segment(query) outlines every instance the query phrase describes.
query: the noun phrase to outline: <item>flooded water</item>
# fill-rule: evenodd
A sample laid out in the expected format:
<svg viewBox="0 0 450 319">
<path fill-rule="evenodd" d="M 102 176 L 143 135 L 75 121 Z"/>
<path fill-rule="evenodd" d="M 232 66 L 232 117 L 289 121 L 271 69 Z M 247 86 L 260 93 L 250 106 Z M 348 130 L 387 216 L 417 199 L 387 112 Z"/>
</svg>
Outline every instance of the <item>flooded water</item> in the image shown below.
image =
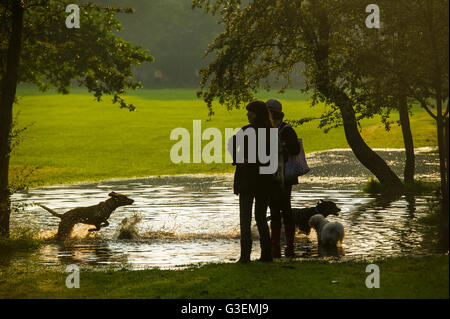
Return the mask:
<svg viewBox="0 0 450 319">
<path fill-rule="evenodd" d="M 94 205 L 107 199 L 107 194 L 112 190 L 126 194 L 135 201 L 133 205 L 118 208 L 109 219 L 110 225 L 98 232 L 87 232 L 94 226 L 78 225 L 73 232 L 74 238 L 62 245 L 50 239 L 36 252 L 14 255 L 8 263 L 19 263 L 28 260 L 47 265 L 59 265 L 72 264 L 96 266 L 108 265 L 138 269 L 150 267 L 169 268 L 207 262 L 234 262 L 239 255 L 239 218 L 238 197 L 232 193 L 233 175 L 197 175 L 154 177 L 130 180 L 110 181 L 92 184 L 60 185 L 33 189 L 13 195 L 13 204 L 27 204 L 24 212 L 11 214 L 11 228 L 26 225 L 36 228 L 43 237 L 50 238 L 56 233 L 59 220 L 35 204 L 42 204 L 62 213 L 74 207 Z M 301 183 L 293 188 L 292 207 L 312 207 L 320 199 L 334 201 L 341 209 L 340 217 L 328 216 L 329 221 L 340 221 L 345 226 L 346 236 L 343 246 L 334 252 L 319 251 L 314 231 L 308 236 L 298 233 L 296 239 L 296 254 L 302 258 L 316 258 L 336 254 L 342 258 L 359 258 L 405 254 L 422 254 L 432 252 L 438 247 L 424 235 L 414 219 L 425 216 L 427 196 L 388 198 L 375 198 L 358 191 L 367 180 L 368 171 L 358 163 L 349 150 L 336 150 L 307 155 L 312 171 L 300 179 Z M 418 178 L 433 180 L 438 178 L 437 157 L 426 152 L 418 152 L 417 157 Z M 385 150 L 378 153 L 401 175 L 403 153 L 395 150 Z M 259 244 L 256 227 L 252 227 L 255 239 L 251 259 L 259 258 Z M 120 239 L 125 232 L 130 239 Z"/>
</svg>

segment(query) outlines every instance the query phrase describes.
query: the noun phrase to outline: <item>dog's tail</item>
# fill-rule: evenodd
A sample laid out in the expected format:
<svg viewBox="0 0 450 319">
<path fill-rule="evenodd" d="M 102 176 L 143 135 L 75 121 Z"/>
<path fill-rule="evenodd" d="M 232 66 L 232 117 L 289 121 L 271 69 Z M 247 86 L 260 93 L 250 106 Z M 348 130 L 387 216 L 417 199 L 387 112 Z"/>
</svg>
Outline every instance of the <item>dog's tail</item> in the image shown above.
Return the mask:
<svg viewBox="0 0 450 319">
<path fill-rule="evenodd" d="M 43 205 L 38 205 L 41 207 L 46 210 L 50 213 L 56 217 L 61 218 L 62 218 L 63 215 L 61 214 L 56 213 L 55 211 Z"/>
</svg>

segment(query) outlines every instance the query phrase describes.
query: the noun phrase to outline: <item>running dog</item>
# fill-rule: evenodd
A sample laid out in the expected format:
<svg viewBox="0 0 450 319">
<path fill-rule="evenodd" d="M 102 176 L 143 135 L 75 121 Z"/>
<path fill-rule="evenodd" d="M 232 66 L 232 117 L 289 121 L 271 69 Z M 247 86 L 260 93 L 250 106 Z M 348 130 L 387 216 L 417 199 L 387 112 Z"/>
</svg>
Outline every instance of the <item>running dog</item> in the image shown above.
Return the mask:
<svg viewBox="0 0 450 319">
<path fill-rule="evenodd" d="M 336 246 L 338 242 L 342 244 L 345 234 L 343 225 L 338 222 L 330 222 L 326 220 L 324 216 L 320 214 L 316 214 L 311 217 L 309 221 L 310 226 L 315 228 L 319 245 Z"/>
<path fill-rule="evenodd" d="M 87 207 L 80 207 L 72 209 L 63 214 L 59 214 L 44 205 L 38 205 L 49 212 L 56 217 L 60 218 L 61 220 L 59 224 L 58 231 L 56 236 L 57 240 L 65 240 L 70 234 L 75 224 L 80 223 L 96 226 L 96 229 L 89 229 L 89 231 L 98 231 L 103 227 L 107 227 L 109 224 L 107 220 L 115 209 L 121 206 L 130 205 L 135 201 L 125 195 L 114 192 L 109 193 L 110 198 L 96 205 Z"/>
<path fill-rule="evenodd" d="M 320 214 L 326 217 L 329 215 L 333 215 L 337 216 L 341 210 L 334 202 L 328 201 L 320 200 L 315 207 L 307 208 L 292 208 L 292 211 L 295 225 L 299 228 L 299 230 L 309 236 L 311 227 L 309 224 L 309 221 L 312 216 L 316 214 Z"/>
</svg>

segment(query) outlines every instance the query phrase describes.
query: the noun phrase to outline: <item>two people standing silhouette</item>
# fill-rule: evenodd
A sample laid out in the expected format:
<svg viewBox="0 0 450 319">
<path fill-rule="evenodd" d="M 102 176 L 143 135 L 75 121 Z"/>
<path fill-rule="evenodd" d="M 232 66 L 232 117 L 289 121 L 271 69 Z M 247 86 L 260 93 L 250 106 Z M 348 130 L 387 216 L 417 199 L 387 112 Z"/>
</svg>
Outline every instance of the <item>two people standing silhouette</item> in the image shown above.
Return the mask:
<svg viewBox="0 0 450 319">
<path fill-rule="evenodd" d="M 275 174 L 261 173 L 261 167 L 269 165 L 260 160 L 257 156 L 253 156 L 248 152 L 254 152 L 258 154 L 258 148 L 265 146 L 266 152 L 282 152 L 285 156 L 279 157 L 287 160 L 289 155 L 298 154 L 300 150 L 295 131 L 282 120 L 283 116 L 281 103 L 276 100 L 270 100 L 266 102 L 256 101 L 250 103 L 246 106 L 249 124 L 245 126 L 235 135 L 230 140 L 231 147 L 230 151 L 233 157 L 233 163 L 236 167 L 234 179 L 234 193 L 239 195 L 240 227 L 240 237 L 241 253 L 238 262 L 243 263 L 249 263 L 252 247 L 251 226 L 253 202 L 255 202 L 255 218 L 260 238 L 261 254 L 259 261 L 270 262 L 275 258 L 281 258 L 280 236 L 281 230 L 281 215 L 285 226 L 287 246 L 285 252 L 285 257 L 294 257 L 294 244 L 295 227 L 291 210 L 290 201 L 292 185 L 298 182 L 285 180 L 281 183 L 275 178 Z M 274 149 L 270 134 L 270 129 L 277 129 L 277 147 Z M 271 223 L 272 237 L 270 233 L 266 216 L 269 205 L 271 210 Z M 236 155 L 238 147 L 243 153 L 244 161 L 236 161 Z M 256 139 L 249 139 L 250 134 L 245 133 L 252 130 L 256 135 Z M 244 134 L 239 144 L 238 134 Z M 256 158 L 256 161 L 249 161 L 250 158 Z"/>
</svg>

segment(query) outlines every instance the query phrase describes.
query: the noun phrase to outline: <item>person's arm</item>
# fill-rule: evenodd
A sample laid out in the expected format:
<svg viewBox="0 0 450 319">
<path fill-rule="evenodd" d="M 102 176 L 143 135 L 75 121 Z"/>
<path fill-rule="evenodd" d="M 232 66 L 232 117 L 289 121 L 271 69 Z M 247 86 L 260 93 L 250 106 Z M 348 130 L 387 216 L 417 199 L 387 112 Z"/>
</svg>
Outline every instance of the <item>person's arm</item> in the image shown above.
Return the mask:
<svg viewBox="0 0 450 319">
<path fill-rule="evenodd" d="M 236 136 L 238 134 L 243 134 L 243 131 L 249 126 L 245 126 L 239 130 L 236 135 L 234 135 L 229 139 L 228 144 L 228 151 L 232 157 L 233 162 L 232 165 L 236 165 L 237 163 L 236 161 L 238 157 L 238 154 L 241 154 L 246 149 L 245 145 L 236 145 L 238 140 Z M 244 161 L 246 160 L 245 155 L 244 153 Z M 244 138 L 244 144 L 245 144 L 246 138 Z M 238 163 L 241 164 L 243 163 Z"/>
</svg>

